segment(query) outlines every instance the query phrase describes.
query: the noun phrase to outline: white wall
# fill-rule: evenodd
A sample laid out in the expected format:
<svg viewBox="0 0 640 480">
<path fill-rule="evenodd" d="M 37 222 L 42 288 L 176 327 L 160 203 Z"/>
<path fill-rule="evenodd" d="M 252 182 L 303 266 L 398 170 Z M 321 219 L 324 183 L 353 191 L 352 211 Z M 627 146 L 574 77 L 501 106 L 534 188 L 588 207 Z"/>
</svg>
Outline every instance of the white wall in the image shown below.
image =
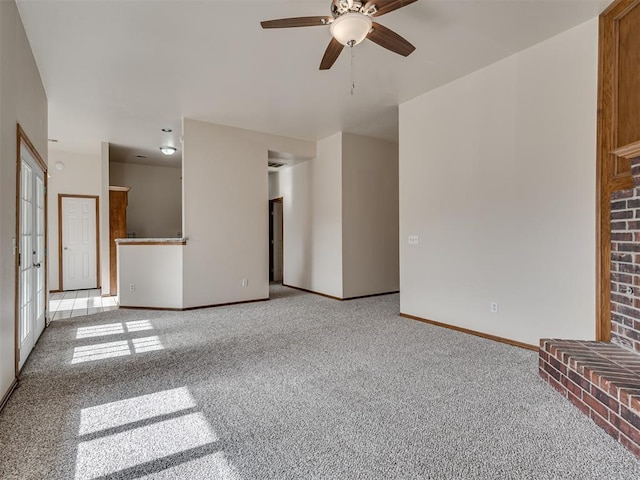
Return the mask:
<svg viewBox="0 0 640 480">
<path fill-rule="evenodd" d="M 279 172 L 279 191 L 273 196 L 284 196 L 284 284 L 340 298 L 343 296 L 342 259 L 342 133 L 337 133 L 317 143 L 317 157 L 313 159 Z"/>
<path fill-rule="evenodd" d="M 49 150 L 49 165 L 48 201 L 48 241 L 49 263 L 49 289 L 54 291 L 59 289 L 59 241 L 58 218 L 58 194 L 69 194 L 98 196 L 100 204 L 106 200 L 101 197 L 101 159 L 99 154 L 82 154 Z M 64 166 L 63 170 L 57 170 L 54 165 L 58 162 L 62 162 Z M 109 246 L 100 244 L 100 251 Z"/>
<path fill-rule="evenodd" d="M 315 143 L 192 120 L 183 119 L 183 235 L 189 239 L 184 249 L 184 308 L 268 298 L 268 176 L 267 172 L 268 150 L 291 153 L 303 157 L 315 157 Z M 248 286 L 242 287 L 242 279 L 248 279 Z"/>
<path fill-rule="evenodd" d="M 45 91 L 16 6 L 14 2 L 0 1 L 0 8 L 0 401 L 15 379 L 15 358 L 14 349 L 15 327 L 15 258 L 13 245 L 16 225 L 16 124 L 20 124 L 42 158 L 47 162 L 47 101 Z"/>
<path fill-rule="evenodd" d="M 339 133 L 318 142 L 317 158 L 286 169 L 270 176 L 270 198 L 284 196 L 284 221 L 285 239 L 284 284 L 340 298 L 345 298 L 397 291 L 399 287 L 398 220 L 398 145 L 392 142 L 346 133 Z"/>
<path fill-rule="evenodd" d="M 268 175 L 268 183 L 269 199 L 273 199 L 278 197 L 280 189 L 279 184 L 280 181 L 278 172 L 270 172 Z"/>
<path fill-rule="evenodd" d="M 400 106 L 400 220 L 401 312 L 535 345 L 541 337 L 594 339 L 595 332 L 595 169 L 598 24 L 597 18 L 515 55 L 419 97 Z M 419 246 L 407 246 L 407 235 L 420 235 Z M 499 302 L 499 314 L 490 314 L 490 302 Z"/>
<path fill-rule="evenodd" d="M 183 307 L 182 294 L 183 270 L 183 246 L 177 245 L 133 245 L 119 244 L 118 249 L 118 294 L 120 306 L 179 309 Z M 134 284 L 134 290 L 129 289 Z"/>
<path fill-rule="evenodd" d="M 343 260 L 343 297 L 347 298 L 399 291 L 399 255 L 398 232 L 399 227 L 398 180 L 398 143 L 347 133 L 343 133 L 342 164 L 343 232 L 342 236 Z"/>
<path fill-rule="evenodd" d="M 132 187 L 128 195 L 127 220 L 127 234 L 135 233 L 136 238 L 171 238 L 181 236 L 182 226 L 182 169 L 162 166 L 155 166 L 110 162 L 110 179 L 111 185 Z"/>
</svg>

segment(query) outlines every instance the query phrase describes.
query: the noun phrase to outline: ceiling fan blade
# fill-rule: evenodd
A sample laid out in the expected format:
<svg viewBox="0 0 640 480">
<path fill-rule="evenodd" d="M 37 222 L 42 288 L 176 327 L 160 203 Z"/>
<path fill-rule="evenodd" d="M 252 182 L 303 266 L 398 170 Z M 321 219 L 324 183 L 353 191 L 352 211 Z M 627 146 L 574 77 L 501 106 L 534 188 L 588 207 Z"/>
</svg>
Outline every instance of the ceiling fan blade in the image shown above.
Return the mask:
<svg viewBox="0 0 640 480">
<path fill-rule="evenodd" d="M 406 57 L 414 51 L 415 47 L 405 39 L 393 31 L 373 21 L 372 25 L 372 29 L 367 36 L 368 39 L 381 46 L 395 53 L 402 55 Z"/>
<path fill-rule="evenodd" d="M 371 6 L 375 5 L 376 9 L 376 13 L 371 16 L 375 17 L 380 16 L 398 9 L 413 3 L 418 0 L 369 0 L 365 5 L 364 10 L 367 11 Z"/>
<path fill-rule="evenodd" d="M 315 16 L 311 17 L 299 17 L 262 21 L 261 24 L 262 28 L 285 28 L 298 27 L 319 26 L 328 25 L 333 19 L 333 17 L 325 16 Z"/>
<path fill-rule="evenodd" d="M 320 65 L 320 70 L 327 70 L 331 68 L 339 56 L 345 46 L 339 42 L 334 38 L 332 38 L 325 52 Z"/>
</svg>

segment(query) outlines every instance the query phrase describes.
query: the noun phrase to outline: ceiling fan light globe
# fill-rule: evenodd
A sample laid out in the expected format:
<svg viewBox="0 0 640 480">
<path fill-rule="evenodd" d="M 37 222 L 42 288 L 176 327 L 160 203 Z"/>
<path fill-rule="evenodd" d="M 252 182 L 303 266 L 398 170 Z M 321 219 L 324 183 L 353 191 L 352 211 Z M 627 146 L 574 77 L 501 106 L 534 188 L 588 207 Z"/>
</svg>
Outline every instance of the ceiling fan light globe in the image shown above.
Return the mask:
<svg viewBox="0 0 640 480">
<path fill-rule="evenodd" d="M 366 37 L 372 27 L 372 21 L 369 16 L 354 12 L 345 14 L 340 16 L 334 20 L 330 27 L 330 32 L 335 39 L 343 45 L 347 46 L 351 46 L 351 42 L 356 45 L 362 42 Z"/>
</svg>

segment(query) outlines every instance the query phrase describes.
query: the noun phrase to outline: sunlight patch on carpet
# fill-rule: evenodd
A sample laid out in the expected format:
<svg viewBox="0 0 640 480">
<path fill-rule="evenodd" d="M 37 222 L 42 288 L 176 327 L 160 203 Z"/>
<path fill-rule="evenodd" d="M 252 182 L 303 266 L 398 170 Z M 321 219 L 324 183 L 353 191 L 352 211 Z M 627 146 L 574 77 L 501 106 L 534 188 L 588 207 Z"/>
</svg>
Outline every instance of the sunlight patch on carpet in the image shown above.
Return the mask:
<svg viewBox="0 0 640 480">
<path fill-rule="evenodd" d="M 140 331 L 153 330 L 154 328 L 150 320 L 141 320 L 137 321 L 132 321 L 126 322 L 126 327 L 128 332 L 135 332 Z"/>
<path fill-rule="evenodd" d="M 132 343 L 134 348 L 135 353 L 141 353 L 160 350 L 165 349 L 159 337 L 157 336 L 148 337 L 132 339 Z"/>
<path fill-rule="evenodd" d="M 197 406 L 195 401 L 186 387 L 173 389 L 140 396 L 82 409 L 79 432 L 81 436 L 127 425 L 133 423 L 194 408 Z"/>
<path fill-rule="evenodd" d="M 193 413 L 176 418 L 154 423 L 115 434 L 83 442 L 78 445 L 75 480 L 87 480 L 107 476 L 133 467 L 151 462 L 195 448 L 216 442 L 218 439 L 210 427 L 208 422 L 202 413 Z"/>
<path fill-rule="evenodd" d="M 77 347 L 74 348 L 73 357 L 70 363 L 74 364 L 86 362 L 129 355 L 131 354 L 128 341 L 125 340 L 85 346 Z"/>
<path fill-rule="evenodd" d="M 110 324 L 86 327 L 78 327 L 76 335 L 76 339 L 90 338 L 120 334 L 125 333 L 122 323 L 113 323 L 115 324 Z"/>
<path fill-rule="evenodd" d="M 140 320 L 136 321 L 130 321 L 123 323 L 114 323 L 102 325 L 79 327 L 76 333 L 76 339 L 92 338 L 104 336 L 123 334 L 129 332 L 135 332 L 153 330 L 154 328 L 150 320 Z"/>
<path fill-rule="evenodd" d="M 147 352 L 163 350 L 165 348 L 158 336 L 150 336 L 152 337 L 137 338 L 130 340 L 125 340 L 78 347 L 74 348 L 71 364 L 75 364 L 112 358 L 130 355 L 134 353 L 138 354 Z"/>
<path fill-rule="evenodd" d="M 241 480 L 241 477 L 236 468 L 232 466 L 224 452 L 220 451 L 215 453 L 164 469 L 159 473 L 154 473 L 140 477 L 141 480 L 176 479 L 194 479 L 205 478 L 208 480 Z M 206 477 L 203 477 L 203 472 L 206 472 Z"/>
</svg>

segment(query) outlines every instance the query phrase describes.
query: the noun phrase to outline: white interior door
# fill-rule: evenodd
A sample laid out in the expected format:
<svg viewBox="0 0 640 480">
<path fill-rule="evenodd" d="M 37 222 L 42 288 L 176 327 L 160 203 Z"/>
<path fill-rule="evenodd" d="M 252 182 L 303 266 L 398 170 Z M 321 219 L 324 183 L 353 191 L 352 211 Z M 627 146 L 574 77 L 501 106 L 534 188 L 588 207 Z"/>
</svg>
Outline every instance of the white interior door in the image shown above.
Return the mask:
<svg viewBox="0 0 640 480">
<path fill-rule="evenodd" d="M 20 181 L 19 270 L 19 332 L 20 348 L 19 368 L 21 369 L 37 340 L 44 329 L 46 313 L 45 264 L 45 193 L 44 172 L 22 143 L 20 149 L 21 166 Z"/>
<path fill-rule="evenodd" d="M 62 290 L 73 290 L 97 288 L 97 254 L 96 215 L 96 197 L 82 197 L 62 196 L 62 221 L 62 286 Z"/>
</svg>

